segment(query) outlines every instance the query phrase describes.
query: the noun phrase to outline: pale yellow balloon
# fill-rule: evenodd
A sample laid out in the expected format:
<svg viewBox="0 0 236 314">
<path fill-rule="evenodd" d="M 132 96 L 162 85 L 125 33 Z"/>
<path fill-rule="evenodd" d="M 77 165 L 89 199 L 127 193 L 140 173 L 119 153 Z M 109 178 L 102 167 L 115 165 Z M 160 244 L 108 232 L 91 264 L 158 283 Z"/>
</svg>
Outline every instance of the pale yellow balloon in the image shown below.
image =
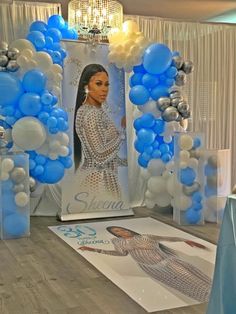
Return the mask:
<svg viewBox="0 0 236 314">
<path fill-rule="evenodd" d="M 63 69 L 62 68 L 59 64 L 54 64 L 50 67 L 50 71 L 52 71 L 54 73 L 58 73 L 62 74 L 63 73 Z"/>
<path fill-rule="evenodd" d="M 20 52 L 26 49 L 29 49 L 33 51 L 34 53 L 35 51 L 35 49 L 32 43 L 29 41 L 25 39 L 20 39 L 13 41 L 9 46 L 9 48 L 17 48 Z"/>
<path fill-rule="evenodd" d="M 34 55 L 34 59 L 37 63 L 40 70 L 47 71 L 53 64 L 52 58 L 51 57 L 48 53 L 44 52 L 36 52 Z"/>
<path fill-rule="evenodd" d="M 31 49 L 25 49 L 21 51 L 21 55 L 27 57 L 25 58 L 31 59 L 33 57 L 34 53 Z"/>
<path fill-rule="evenodd" d="M 131 20 L 128 20 L 124 22 L 122 26 L 122 28 L 123 32 L 128 33 L 137 33 L 139 30 L 139 28 L 136 22 Z"/>
</svg>

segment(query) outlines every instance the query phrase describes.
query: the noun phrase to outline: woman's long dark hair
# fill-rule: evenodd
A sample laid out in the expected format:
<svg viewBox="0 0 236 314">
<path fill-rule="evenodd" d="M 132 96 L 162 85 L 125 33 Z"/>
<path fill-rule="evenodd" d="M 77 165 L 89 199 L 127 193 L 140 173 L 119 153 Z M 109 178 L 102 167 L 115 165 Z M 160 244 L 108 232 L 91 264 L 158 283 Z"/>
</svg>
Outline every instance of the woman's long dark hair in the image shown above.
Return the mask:
<svg viewBox="0 0 236 314">
<path fill-rule="evenodd" d="M 98 64 L 89 64 L 84 68 L 80 78 L 78 89 L 74 114 L 74 158 L 75 170 L 76 170 L 81 160 L 81 142 L 77 134 L 76 129 L 76 117 L 78 109 L 79 109 L 84 102 L 86 97 L 85 88 L 85 87 L 89 82 L 92 76 L 99 72 L 104 72 L 108 75 L 107 71 L 105 69 L 102 65 Z"/>
<path fill-rule="evenodd" d="M 118 237 L 122 238 L 123 237 L 115 233 L 112 229 L 116 228 L 120 228 L 120 229 L 128 231 L 132 234 L 133 234 L 133 236 L 137 235 L 141 235 L 140 234 L 134 231 L 123 227 L 117 226 L 110 226 L 106 228 L 106 230 L 115 236 Z"/>
</svg>

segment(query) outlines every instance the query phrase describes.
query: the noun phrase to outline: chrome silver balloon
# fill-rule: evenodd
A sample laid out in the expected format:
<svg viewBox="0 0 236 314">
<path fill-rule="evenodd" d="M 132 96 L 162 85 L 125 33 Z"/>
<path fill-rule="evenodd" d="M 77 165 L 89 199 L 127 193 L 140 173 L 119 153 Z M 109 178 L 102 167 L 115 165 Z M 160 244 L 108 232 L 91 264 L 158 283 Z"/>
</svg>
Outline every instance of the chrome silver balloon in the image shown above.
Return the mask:
<svg viewBox="0 0 236 314">
<path fill-rule="evenodd" d="M 4 55 L 1 55 L 0 58 L 0 66 L 5 67 L 8 63 L 8 57 Z"/>
<path fill-rule="evenodd" d="M 0 48 L 0 56 L 5 55 L 7 55 L 8 51 L 7 49 Z"/>
<path fill-rule="evenodd" d="M 168 122 L 173 121 L 174 121 L 178 118 L 179 114 L 176 108 L 171 106 L 169 106 L 169 107 L 165 109 L 165 110 L 162 114 L 163 121 L 164 120 Z"/>
<path fill-rule="evenodd" d="M 25 191 L 25 187 L 24 184 L 20 183 L 22 184 L 18 184 L 14 185 L 12 189 L 13 189 L 13 192 L 18 193 L 24 191 Z"/>
<path fill-rule="evenodd" d="M 12 48 L 10 49 L 9 49 L 7 54 L 8 58 L 12 60 L 16 60 L 19 55 L 19 50 L 16 48 Z"/>
<path fill-rule="evenodd" d="M 21 167 L 16 167 L 11 173 L 11 178 L 14 182 L 18 184 L 22 182 L 26 179 L 26 174 L 27 176 L 25 169 Z"/>
<path fill-rule="evenodd" d="M 185 186 L 184 184 L 183 189 L 183 193 L 187 196 L 189 196 L 196 192 L 200 190 L 201 187 L 199 183 L 198 182 L 194 182 L 191 186 Z"/>
<path fill-rule="evenodd" d="M 178 104 L 177 108 L 178 110 L 181 114 L 184 113 L 182 114 L 189 112 L 189 105 L 186 101 L 182 101 Z"/>
<path fill-rule="evenodd" d="M 183 101 L 183 97 L 178 97 L 171 99 L 171 104 L 173 107 L 177 107 L 179 103 Z"/>
<path fill-rule="evenodd" d="M 30 192 L 34 192 L 36 189 L 36 180 L 32 177 L 31 176 L 29 180 Z"/>
<path fill-rule="evenodd" d="M 187 74 L 189 74 L 193 72 L 194 68 L 193 62 L 191 61 L 185 61 L 183 64 L 181 69 Z"/>
<path fill-rule="evenodd" d="M 183 64 L 183 60 L 181 56 L 174 56 L 172 59 L 173 63 L 177 69 L 180 69 L 181 68 Z"/>
<path fill-rule="evenodd" d="M 170 97 L 169 95 L 170 99 L 178 98 L 181 97 L 181 91 L 177 90 L 172 91 L 170 93 Z"/>
<path fill-rule="evenodd" d="M 169 97 L 161 97 L 157 100 L 156 104 L 157 102 L 157 108 L 161 111 L 163 111 L 170 106 L 171 102 Z"/>
<path fill-rule="evenodd" d="M 175 79 L 175 84 L 178 86 L 182 86 L 186 84 L 187 79 L 186 75 L 184 71 L 181 70 L 179 71 L 178 72 Z"/>
<path fill-rule="evenodd" d="M 191 117 L 191 112 L 189 111 L 188 111 L 181 113 L 181 116 L 185 119 L 187 119 Z"/>
<path fill-rule="evenodd" d="M 15 72 L 21 67 L 18 65 L 16 60 L 10 60 L 7 65 L 6 67 L 7 71 L 11 72 Z"/>
</svg>

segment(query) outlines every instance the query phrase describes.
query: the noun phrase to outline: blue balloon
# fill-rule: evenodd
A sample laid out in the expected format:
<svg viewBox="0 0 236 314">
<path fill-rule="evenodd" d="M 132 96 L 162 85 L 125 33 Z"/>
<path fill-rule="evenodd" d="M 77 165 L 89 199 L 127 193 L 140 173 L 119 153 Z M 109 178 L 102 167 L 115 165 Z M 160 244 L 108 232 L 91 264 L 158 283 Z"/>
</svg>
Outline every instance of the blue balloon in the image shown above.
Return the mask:
<svg viewBox="0 0 236 314">
<path fill-rule="evenodd" d="M 66 169 L 70 168 L 73 164 L 72 159 L 68 156 L 66 157 L 60 157 L 59 160 L 64 166 Z"/>
<path fill-rule="evenodd" d="M 4 72 L 0 72 L 0 106 L 15 106 L 18 101 L 18 100 L 23 93 L 24 92 L 21 84 L 20 80 L 11 74 L 9 73 Z"/>
<path fill-rule="evenodd" d="M 65 28 L 66 27 L 65 22 L 65 21 L 61 15 L 53 15 L 49 17 L 48 22 L 48 26 L 51 28 L 56 28 L 60 30 Z"/>
<path fill-rule="evenodd" d="M 196 193 L 195 191 L 192 195 L 192 198 L 193 202 L 201 202 L 202 200 L 202 193 L 198 191 Z"/>
<path fill-rule="evenodd" d="M 141 167 L 146 168 L 147 168 L 148 164 L 148 161 L 144 159 L 143 158 L 141 154 L 138 158 L 138 163 Z"/>
<path fill-rule="evenodd" d="M 61 30 L 59 30 L 56 28 L 49 28 L 46 34 L 46 36 L 48 36 L 52 38 L 54 43 L 59 42 L 60 42 L 61 38 L 62 40 L 62 35 L 60 31 Z"/>
<path fill-rule="evenodd" d="M 35 93 L 40 93 L 45 89 L 46 83 L 46 77 L 41 71 L 34 69 L 26 72 L 23 78 L 23 86 L 25 90 L 25 91 Z"/>
<path fill-rule="evenodd" d="M 163 85 L 159 85 L 157 86 L 151 90 L 151 96 L 153 100 L 157 100 L 161 97 L 164 97 L 169 95 L 169 90 L 167 86 Z"/>
<path fill-rule="evenodd" d="M 152 158 L 156 159 L 161 158 L 161 153 L 159 149 L 154 149 L 153 153 L 152 154 Z"/>
<path fill-rule="evenodd" d="M 137 139 L 136 139 L 134 143 L 134 146 L 136 150 L 140 153 L 143 153 L 145 149 L 147 146 L 146 147 L 145 143 L 142 142 Z"/>
<path fill-rule="evenodd" d="M 159 80 L 157 76 L 149 74 L 150 73 L 147 73 L 143 75 L 142 80 L 142 84 L 147 88 L 154 88 L 159 82 Z"/>
<path fill-rule="evenodd" d="M 20 99 L 19 104 L 19 108 L 24 115 L 31 116 L 35 116 L 41 111 L 42 105 L 40 101 L 40 97 L 38 94 L 34 93 L 24 93 Z"/>
<path fill-rule="evenodd" d="M 170 150 L 169 145 L 167 144 L 161 144 L 159 148 L 162 154 L 168 153 Z"/>
<path fill-rule="evenodd" d="M 52 44 L 51 49 L 54 51 L 59 51 L 61 48 L 60 42 L 56 42 Z"/>
<path fill-rule="evenodd" d="M 15 108 L 11 106 L 7 106 L 3 108 L 1 114 L 4 116 L 13 116 L 15 112 Z"/>
<path fill-rule="evenodd" d="M 161 158 L 164 163 L 168 163 L 172 158 L 172 155 L 169 153 L 164 153 L 161 157 Z"/>
<path fill-rule="evenodd" d="M 155 124 L 155 117 L 150 113 L 146 113 L 144 114 L 140 117 L 141 127 L 146 128 L 152 128 Z"/>
<path fill-rule="evenodd" d="M 146 71 L 151 74 L 160 74 L 166 71 L 171 64 L 172 60 L 172 54 L 170 50 L 166 45 L 158 43 L 150 45 L 146 50 L 145 50 L 143 58 L 143 65 Z"/>
<path fill-rule="evenodd" d="M 55 128 L 57 125 L 57 119 L 54 117 L 49 117 L 47 121 L 47 126 L 50 128 Z"/>
<path fill-rule="evenodd" d="M 140 85 L 135 85 L 137 86 L 132 87 L 130 91 L 129 96 L 131 102 L 136 105 L 144 105 L 149 99 L 149 92 L 144 86 Z"/>
<path fill-rule="evenodd" d="M 206 166 L 205 164 L 204 171 L 205 176 L 212 176 L 216 174 L 217 172 L 217 168 L 213 168 L 211 165 L 207 164 Z"/>
<path fill-rule="evenodd" d="M 152 144 L 155 140 L 155 134 L 152 130 L 148 129 L 145 129 L 143 128 L 139 130 L 137 134 L 139 141 L 140 141 L 146 145 L 148 145 Z"/>
<path fill-rule="evenodd" d="M 42 111 L 38 116 L 39 120 L 44 124 L 47 124 L 47 121 L 50 116 L 48 112 Z"/>
<path fill-rule="evenodd" d="M 176 67 L 172 66 L 171 66 L 166 70 L 165 74 L 167 78 L 174 78 L 177 74 L 178 72 Z"/>
<path fill-rule="evenodd" d="M 63 39 L 77 39 L 78 37 L 78 33 L 73 30 L 74 29 L 68 28 L 70 29 L 63 29 L 61 30 L 61 34 Z"/>
<path fill-rule="evenodd" d="M 6 237 L 20 237 L 24 235 L 27 235 L 29 230 L 29 220 L 26 215 L 24 215 L 19 213 L 15 213 L 5 217 L 5 218 L 3 221 L 3 229 Z"/>
<path fill-rule="evenodd" d="M 218 188 L 214 187 L 205 186 L 205 190 L 204 188 L 205 195 L 207 198 L 212 196 L 217 195 L 217 189 Z"/>
<path fill-rule="evenodd" d="M 29 162 L 29 169 L 32 170 L 36 167 L 36 162 L 32 159 L 30 159 Z"/>
<path fill-rule="evenodd" d="M 52 37 L 48 36 L 46 36 L 45 39 L 45 48 L 50 49 L 52 49 L 53 44 L 53 40 Z"/>
<path fill-rule="evenodd" d="M 46 164 L 44 166 L 44 172 L 42 175 L 38 176 L 38 180 L 43 183 L 53 184 L 58 182 L 63 178 L 65 170 L 64 171 L 65 167 L 64 166 L 60 161 L 56 160 L 47 160 Z"/>
<path fill-rule="evenodd" d="M 130 78 L 129 85 L 130 83 L 130 87 L 132 87 L 136 85 L 142 85 L 142 81 L 143 75 L 142 73 L 134 73 Z"/>
<path fill-rule="evenodd" d="M 145 152 L 145 151 L 141 154 L 141 158 L 146 161 L 149 161 L 151 159 L 151 155 Z"/>
<path fill-rule="evenodd" d="M 188 168 L 181 169 L 179 175 L 179 179 L 181 183 L 185 185 L 190 186 L 194 183 L 194 181 L 196 178 L 196 173 L 193 168 L 187 167 Z"/>
<path fill-rule="evenodd" d="M 196 211 L 192 208 L 189 208 L 185 213 L 185 218 L 187 223 L 192 224 L 198 224 L 196 223 L 200 222 L 201 218 L 201 213 L 200 211 Z"/>
<path fill-rule="evenodd" d="M 142 74 L 146 73 L 146 71 L 143 66 L 143 64 L 139 65 L 137 65 L 133 67 L 133 72 L 136 73 L 144 73 Z"/>
<path fill-rule="evenodd" d="M 46 163 L 47 159 L 44 155 L 39 154 L 39 156 L 38 154 L 35 158 L 35 162 L 39 165 L 44 165 Z"/>
<path fill-rule="evenodd" d="M 142 127 L 142 121 L 140 117 L 136 119 L 135 118 L 133 125 L 135 129 L 136 130 L 140 130 Z"/>
<path fill-rule="evenodd" d="M 38 31 L 32 31 L 27 35 L 27 39 L 31 42 L 32 42 L 35 47 L 39 49 L 43 48 L 44 47 L 46 43 L 44 34 L 42 32 Z"/>
<path fill-rule="evenodd" d="M 165 128 L 165 121 L 161 119 L 156 119 L 154 127 L 152 128 L 153 130 L 156 134 L 160 134 L 164 132 Z"/>
<path fill-rule="evenodd" d="M 62 59 L 61 55 L 59 51 L 53 51 L 51 54 L 51 56 L 53 60 L 54 63 L 60 63 Z"/>
<path fill-rule="evenodd" d="M 193 203 L 193 208 L 195 211 L 199 211 L 202 210 L 203 207 L 201 203 Z"/>
<path fill-rule="evenodd" d="M 159 141 L 155 140 L 152 144 L 152 147 L 155 149 L 159 147 L 160 145 Z"/>
<path fill-rule="evenodd" d="M 47 24 L 45 22 L 41 21 L 37 21 L 33 22 L 30 26 L 29 30 L 31 31 L 29 32 L 34 31 L 38 31 L 44 34 L 47 30 Z"/>
<path fill-rule="evenodd" d="M 194 140 L 193 148 L 197 148 L 201 146 L 202 144 L 201 138 L 197 137 L 195 137 Z"/>
<path fill-rule="evenodd" d="M 167 78 L 164 83 L 165 83 L 165 84 L 167 87 L 171 87 L 175 84 L 175 80 L 173 79 Z"/>
<path fill-rule="evenodd" d="M 5 120 L 6 122 L 7 123 L 12 126 L 16 121 L 16 118 L 14 117 L 9 117 L 7 116 Z"/>
<path fill-rule="evenodd" d="M 144 152 L 149 155 L 151 156 L 152 152 L 153 154 L 153 150 L 154 150 L 152 146 L 147 146 L 146 148 L 145 146 Z"/>
</svg>

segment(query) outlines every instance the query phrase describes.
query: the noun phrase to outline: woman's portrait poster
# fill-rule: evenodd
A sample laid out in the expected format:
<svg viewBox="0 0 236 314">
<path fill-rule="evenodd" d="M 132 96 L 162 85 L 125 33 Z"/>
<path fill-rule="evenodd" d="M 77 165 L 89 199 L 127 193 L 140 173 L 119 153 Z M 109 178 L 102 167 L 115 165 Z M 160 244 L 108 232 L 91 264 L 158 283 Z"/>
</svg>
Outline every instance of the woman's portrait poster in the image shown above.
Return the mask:
<svg viewBox="0 0 236 314">
<path fill-rule="evenodd" d="M 62 205 L 64 214 L 70 214 L 96 212 L 119 211 L 128 209 L 128 184 L 126 127 L 125 104 L 125 82 L 124 72 L 108 62 L 108 47 L 104 44 L 98 44 L 94 47 L 91 43 L 66 42 L 69 53 L 64 69 L 63 98 L 63 103 L 69 113 L 70 125 L 70 137 L 74 162 L 74 168 L 69 171 L 62 184 Z"/>
</svg>

